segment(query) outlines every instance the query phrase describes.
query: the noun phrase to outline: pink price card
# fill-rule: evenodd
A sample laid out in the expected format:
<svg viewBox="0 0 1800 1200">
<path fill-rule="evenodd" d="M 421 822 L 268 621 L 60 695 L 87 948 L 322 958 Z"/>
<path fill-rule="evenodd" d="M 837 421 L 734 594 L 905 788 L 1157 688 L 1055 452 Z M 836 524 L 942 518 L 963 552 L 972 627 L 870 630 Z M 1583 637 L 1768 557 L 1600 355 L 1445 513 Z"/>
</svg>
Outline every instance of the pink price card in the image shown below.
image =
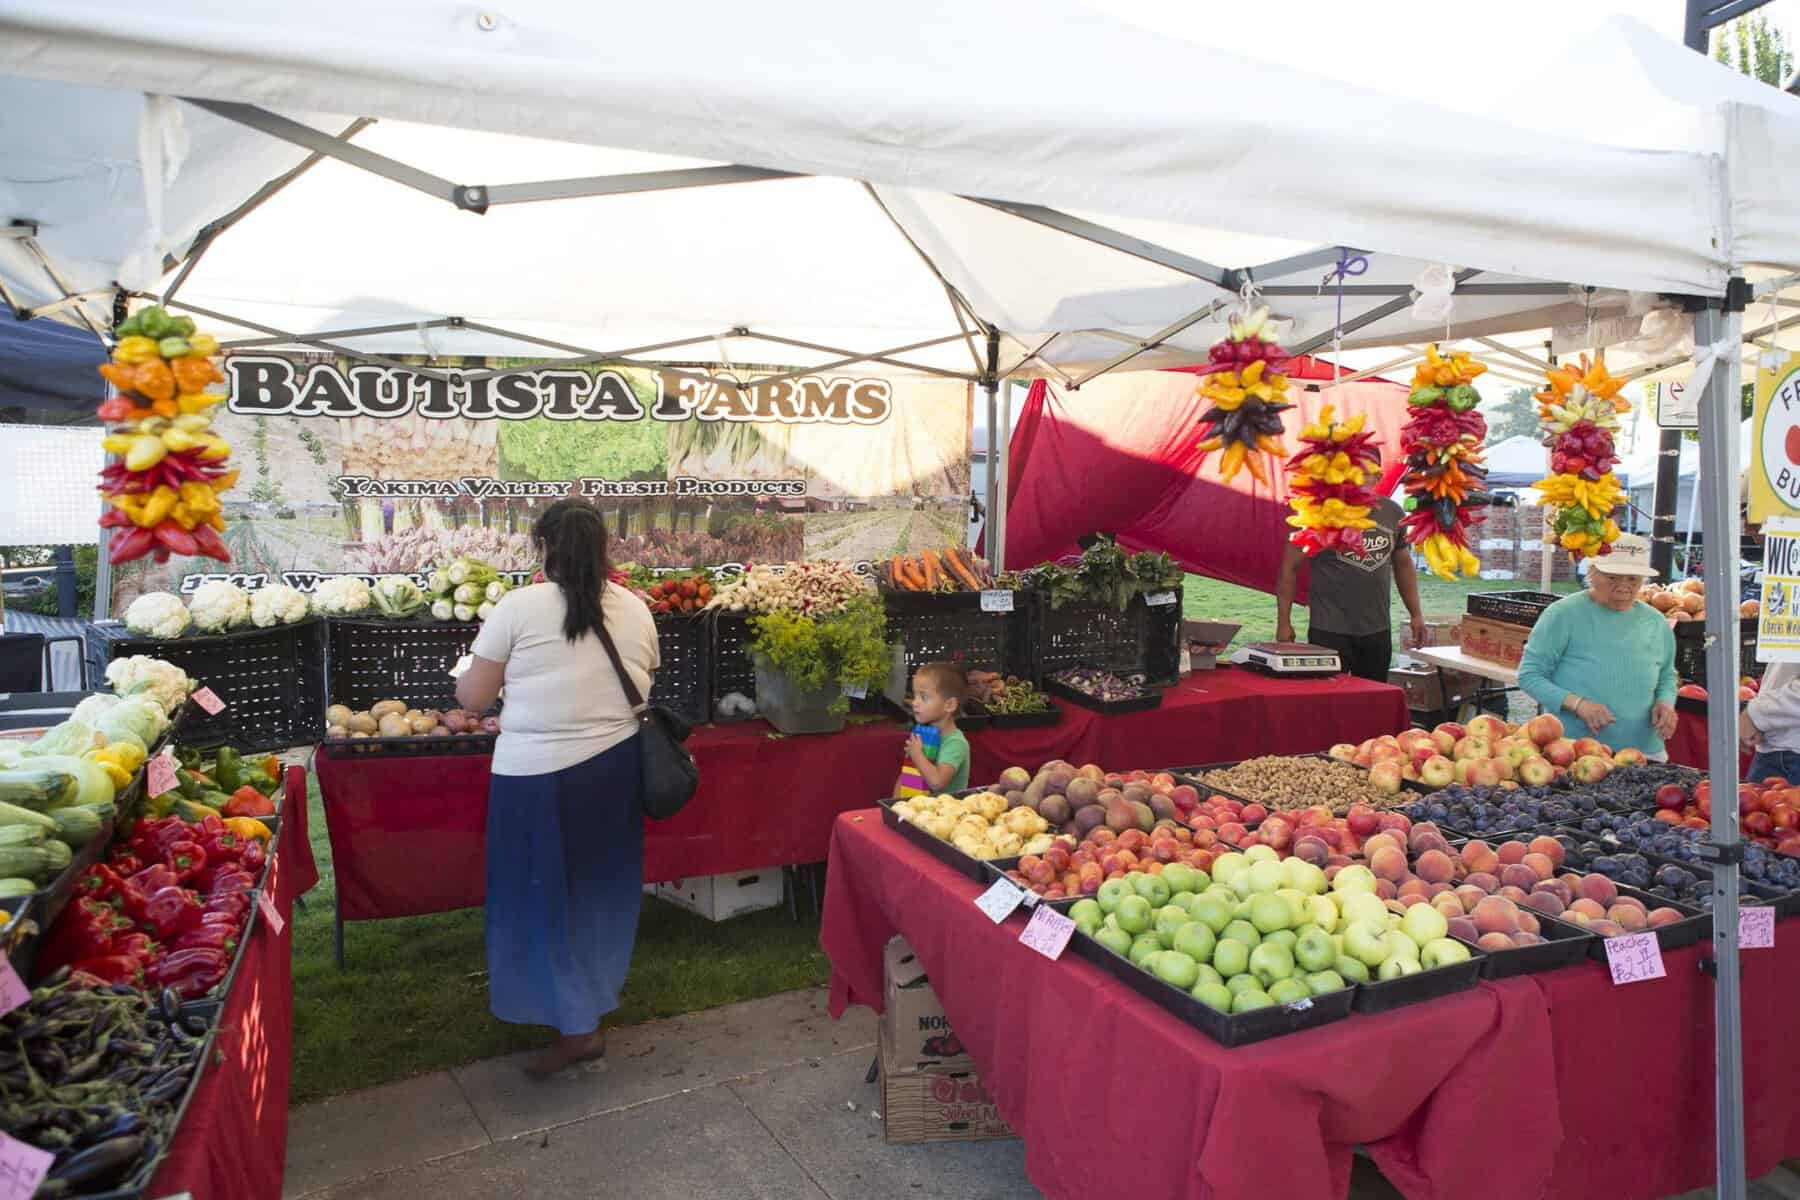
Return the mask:
<svg viewBox="0 0 1800 1200">
<path fill-rule="evenodd" d="M 280 936 L 284 929 L 286 923 L 279 913 L 268 889 L 266 888 L 258 893 L 258 906 L 264 919 L 270 926 L 276 936 Z"/>
<path fill-rule="evenodd" d="M 1048 904 L 1041 904 L 1036 907 L 1019 940 L 1033 950 L 1052 960 L 1059 958 L 1069 941 L 1075 929 L 1075 923 Z"/>
<path fill-rule="evenodd" d="M 224 702 L 208 687 L 201 687 L 191 694 L 191 699 L 209 715 L 217 715 L 226 707 Z"/>
<path fill-rule="evenodd" d="M 166 749 L 165 752 L 149 760 L 147 764 L 147 788 L 149 797 L 153 799 L 178 787 L 177 765 Z"/>
<path fill-rule="evenodd" d="M 56 1159 L 55 1155 L 0 1133 L 0 1200 L 31 1200 Z"/>
<path fill-rule="evenodd" d="M 1740 949 L 1774 948 L 1774 909 L 1766 906 L 1747 906 L 1739 908 L 1738 941 Z"/>
<path fill-rule="evenodd" d="M 1612 982 L 1616 985 L 1665 978 L 1666 973 L 1659 943 L 1655 933 L 1647 932 L 1638 934 L 1614 936 L 1604 940 Z"/>
<path fill-rule="evenodd" d="M 0 958 L 0 1016 L 10 1012 L 28 1002 L 31 997 L 30 991 L 20 978 L 10 962 L 4 958 Z"/>
</svg>

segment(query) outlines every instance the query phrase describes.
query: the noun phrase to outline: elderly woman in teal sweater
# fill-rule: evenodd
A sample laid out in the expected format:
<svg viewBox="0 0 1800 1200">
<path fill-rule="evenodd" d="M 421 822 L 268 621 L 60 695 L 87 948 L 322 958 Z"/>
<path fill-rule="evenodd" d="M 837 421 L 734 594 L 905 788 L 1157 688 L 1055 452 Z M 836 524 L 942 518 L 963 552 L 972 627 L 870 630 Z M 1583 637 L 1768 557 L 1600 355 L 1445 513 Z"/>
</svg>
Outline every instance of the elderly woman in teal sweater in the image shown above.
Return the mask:
<svg viewBox="0 0 1800 1200">
<path fill-rule="evenodd" d="M 1544 611 L 1532 629 L 1519 669 L 1519 685 L 1547 711 L 1564 713 L 1571 737 L 1591 736 L 1616 750 L 1633 746 L 1655 760 L 1665 757 L 1664 739 L 1672 734 L 1676 725 L 1674 639 L 1666 618 L 1636 596 L 1651 575 L 1648 543 L 1640 536 L 1622 535 L 1610 554 L 1590 560 L 1587 590 L 1558 600 Z"/>
</svg>

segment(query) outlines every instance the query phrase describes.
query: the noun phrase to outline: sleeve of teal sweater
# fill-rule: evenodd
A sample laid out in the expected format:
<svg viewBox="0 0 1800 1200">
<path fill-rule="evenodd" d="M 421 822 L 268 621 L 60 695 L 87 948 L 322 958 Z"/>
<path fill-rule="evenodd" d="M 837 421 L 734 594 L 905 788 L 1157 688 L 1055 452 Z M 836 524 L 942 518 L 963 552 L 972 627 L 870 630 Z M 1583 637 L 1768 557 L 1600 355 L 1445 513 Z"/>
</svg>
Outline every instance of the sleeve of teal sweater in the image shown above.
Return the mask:
<svg viewBox="0 0 1800 1200">
<path fill-rule="evenodd" d="M 1665 624 L 1662 635 L 1661 645 L 1662 649 L 1661 668 L 1654 698 L 1655 703 L 1672 705 L 1676 696 L 1678 680 L 1674 662 L 1675 648 L 1673 629 Z"/>
<path fill-rule="evenodd" d="M 1570 641 L 1568 609 L 1554 604 L 1542 613 L 1532 629 L 1519 668 L 1520 687 L 1548 712 L 1558 712 L 1570 689 L 1555 682 L 1555 674 Z"/>
</svg>

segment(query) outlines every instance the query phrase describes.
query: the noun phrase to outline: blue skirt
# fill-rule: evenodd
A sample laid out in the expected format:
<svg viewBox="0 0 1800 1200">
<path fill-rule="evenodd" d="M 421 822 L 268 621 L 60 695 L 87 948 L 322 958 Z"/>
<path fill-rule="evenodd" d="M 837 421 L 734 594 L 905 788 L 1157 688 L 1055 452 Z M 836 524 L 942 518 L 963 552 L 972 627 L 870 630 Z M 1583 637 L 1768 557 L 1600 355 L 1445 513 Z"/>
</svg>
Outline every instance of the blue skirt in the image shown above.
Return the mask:
<svg viewBox="0 0 1800 1200">
<path fill-rule="evenodd" d="M 486 940 L 491 1012 L 505 1022 L 553 1026 L 568 1036 L 595 1031 L 602 1016 L 617 1007 L 632 955 L 642 893 L 643 836 L 640 739 L 636 736 L 575 766 L 547 775 L 491 777 L 486 839 Z"/>
</svg>

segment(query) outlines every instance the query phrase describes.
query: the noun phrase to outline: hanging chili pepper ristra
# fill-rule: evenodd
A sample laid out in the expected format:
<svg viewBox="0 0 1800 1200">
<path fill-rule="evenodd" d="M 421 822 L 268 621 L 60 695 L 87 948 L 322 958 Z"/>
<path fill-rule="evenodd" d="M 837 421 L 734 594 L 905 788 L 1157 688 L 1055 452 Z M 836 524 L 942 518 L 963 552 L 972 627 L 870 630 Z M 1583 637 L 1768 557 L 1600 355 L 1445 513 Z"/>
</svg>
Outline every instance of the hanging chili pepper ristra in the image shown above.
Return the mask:
<svg viewBox="0 0 1800 1200">
<path fill-rule="evenodd" d="M 99 489 L 108 506 L 99 525 L 115 530 L 108 545 L 110 561 L 116 565 L 151 554 L 161 563 L 173 555 L 211 557 L 223 562 L 230 556 L 220 535 L 225 527 L 220 495 L 235 484 L 239 472 L 225 467 L 231 447 L 211 430 L 210 409 L 226 397 L 205 389 L 224 378 L 211 358 L 218 351 L 217 339 L 197 332 L 192 318 L 171 316 L 159 306 L 148 306 L 120 324 L 111 360 L 98 370 L 119 392 L 100 406 L 97 414 L 109 427 L 102 446 L 119 459 L 104 468 Z"/>
<path fill-rule="evenodd" d="M 1265 305 L 1244 316 L 1233 318 L 1228 336 L 1213 345 L 1209 353 L 1211 367 L 1196 391 L 1212 405 L 1201 419 L 1200 463 L 1215 450 L 1222 451 L 1220 474 L 1227 483 L 1245 466 L 1259 483 L 1270 484 L 1270 474 L 1260 458 L 1266 453 L 1279 459 L 1287 453 L 1280 414 L 1293 406 L 1285 401 L 1287 377 L 1279 372 L 1289 357 L 1268 325 L 1269 311 Z"/>
<path fill-rule="evenodd" d="M 1377 524 L 1369 515 L 1379 498 L 1367 484 L 1380 472 L 1373 435 L 1364 432 L 1366 416 L 1360 415 L 1338 424 L 1332 406 L 1325 405 L 1317 422 L 1303 429 L 1301 439 L 1306 447 L 1288 463 L 1293 512 L 1287 520 L 1297 531 L 1289 537 L 1309 557 L 1325 550 L 1340 550 L 1359 556 L 1363 551 L 1363 531 Z"/>
<path fill-rule="evenodd" d="M 1408 459 L 1404 483 L 1409 511 L 1401 525 L 1408 542 L 1423 553 L 1432 572 L 1445 579 L 1455 579 L 1459 573 L 1475 578 L 1481 565 L 1469 541 L 1469 529 L 1484 518 L 1473 513 L 1486 478 L 1482 449 L 1488 425 L 1476 409 L 1480 398 L 1472 382 L 1488 369 L 1464 351 L 1444 356 L 1435 344 L 1426 347 L 1426 361 L 1416 368 L 1409 397 L 1409 420 L 1402 430 L 1402 448 Z"/>
<path fill-rule="evenodd" d="M 1547 386 L 1536 394 L 1545 443 L 1551 450 L 1551 475 L 1533 485 L 1556 510 L 1549 539 L 1569 552 L 1573 560 L 1607 554 L 1621 533 L 1611 514 L 1623 498 L 1613 467 L 1618 463 L 1611 434 L 1619 428 L 1619 414 L 1629 409 L 1629 402 L 1618 397 L 1624 381 L 1610 376 L 1601 352 L 1591 364 L 1584 354 L 1577 365 L 1556 367 L 1547 372 Z"/>
</svg>

